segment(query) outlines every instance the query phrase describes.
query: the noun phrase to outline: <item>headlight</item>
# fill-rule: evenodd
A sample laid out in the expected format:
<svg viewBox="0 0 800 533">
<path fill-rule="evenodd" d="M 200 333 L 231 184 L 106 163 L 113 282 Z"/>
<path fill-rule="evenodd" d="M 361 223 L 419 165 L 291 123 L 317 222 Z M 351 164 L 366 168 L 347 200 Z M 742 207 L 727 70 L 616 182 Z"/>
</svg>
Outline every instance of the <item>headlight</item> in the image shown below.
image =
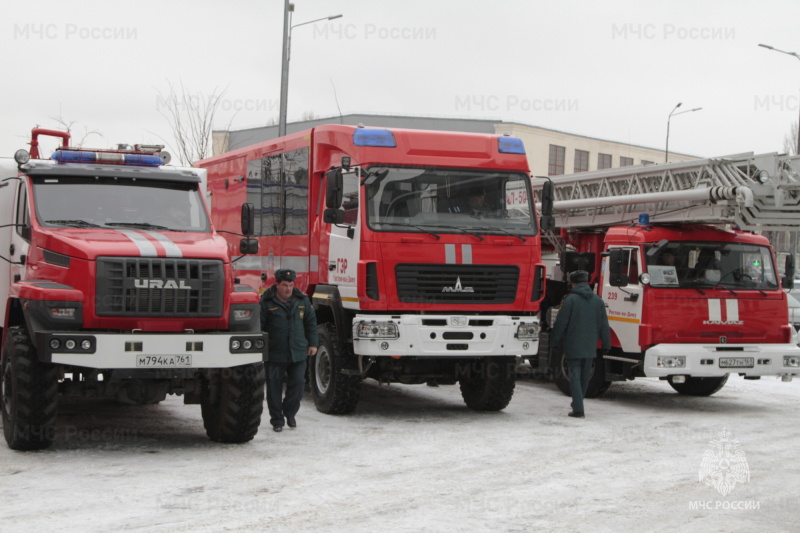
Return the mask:
<svg viewBox="0 0 800 533">
<path fill-rule="evenodd" d="M 518 340 L 534 340 L 538 339 L 540 328 L 539 323 L 521 323 L 518 327 L 517 332 L 517 336 Z"/>
<path fill-rule="evenodd" d="M 233 319 L 236 321 L 240 321 L 249 320 L 252 315 L 252 309 L 233 309 Z"/>
<path fill-rule="evenodd" d="M 662 368 L 684 368 L 686 365 L 686 356 L 658 356 L 657 361 L 657 367 Z"/>
<path fill-rule="evenodd" d="M 378 322 L 374 321 L 370 322 L 362 321 L 355 325 L 355 336 L 358 338 L 375 339 L 397 339 L 399 336 L 398 328 L 396 324 L 392 322 Z"/>
<path fill-rule="evenodd" d="M 784 367 L 800 368 L 800 356 L 785 356 L 783 357 Z"/>
</svg>

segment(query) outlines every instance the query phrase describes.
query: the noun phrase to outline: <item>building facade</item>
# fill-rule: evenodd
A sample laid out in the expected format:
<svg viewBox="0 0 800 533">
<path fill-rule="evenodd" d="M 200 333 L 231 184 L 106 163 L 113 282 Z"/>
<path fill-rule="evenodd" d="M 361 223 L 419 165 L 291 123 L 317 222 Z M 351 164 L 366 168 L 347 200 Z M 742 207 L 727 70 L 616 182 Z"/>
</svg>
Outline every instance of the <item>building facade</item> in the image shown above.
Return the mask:
<svg viewBox="0 0 800 533">
<path fill-rule="evenodd" d="M 661 163 L 665 162 L 665 150 L 658 149 L 584 136 L 546 128 L 497 120 L 458 119 L 363 114 L 353 114 L 298 122 L 287 124 L 287 132 L 292 133 L 331 123 L 377 127 L 453 131 L 511 135 L 521 138 L 525 146 L 532 176 L 548 176 L 626 166 Z M 240 130 L 213 132 L 213 155 L 219 154 L 272 139 L 278 137 L 278 125 Z M 670 152 L 669 162 L 685 161 L 699 158 L 691 155 Z"/>
</svg>

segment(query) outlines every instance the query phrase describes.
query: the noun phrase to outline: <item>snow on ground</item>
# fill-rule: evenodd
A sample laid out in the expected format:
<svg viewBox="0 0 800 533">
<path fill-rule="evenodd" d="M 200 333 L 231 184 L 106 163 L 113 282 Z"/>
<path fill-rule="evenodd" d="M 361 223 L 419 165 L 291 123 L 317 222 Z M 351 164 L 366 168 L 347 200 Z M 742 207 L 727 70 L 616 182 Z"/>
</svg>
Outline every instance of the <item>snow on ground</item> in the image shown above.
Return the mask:
<svg viewBox="0 0 800 533">
<path fill-rule="evenodd" d="M 74 400 L 61 402 L 55 445 L 42 452 L 15 452 L 0 445 L 0 531 L 106 532 L 111 531 L 185 532 L 222 531 L 449 531 L 579 531 L 588 532 L 699 531 L 798 531 L 800 514 L 800 467 L 798 463 L 800 378 L 785 384 L 773 377 L 751 382 L 733 376 L 721 391 L 708 399 L 679 396 L 666 383 L 648 378 L 614 385 L 602 399 L 588 400 L 586 420 L 568 419 L 569 400 L 550 383 L 520 378 L 510 407 L 499 413 L 475 413 L 464 406 L 457 386 L 382 386 L 366 381 L 357 413 L 349 416 L 328 416 L 317 412 L 306 394 L 295 431 L 272 432 L 266 418 L 255 440 L 245 445 L 221 445 L 206 439 L 198 406 L 184 406 L 180 398 L 171 397 L 157 406 L 134 407 Z M 727 440 L 734 462 L 745 463 L 750 475 L 727 491 L 699 482 L 699 472 L 710 472 L 703 458 L 716 449 L 710 441 Z M 712 455 L 711 466 L 718 471 L 723 461 Z"/>
</svg>

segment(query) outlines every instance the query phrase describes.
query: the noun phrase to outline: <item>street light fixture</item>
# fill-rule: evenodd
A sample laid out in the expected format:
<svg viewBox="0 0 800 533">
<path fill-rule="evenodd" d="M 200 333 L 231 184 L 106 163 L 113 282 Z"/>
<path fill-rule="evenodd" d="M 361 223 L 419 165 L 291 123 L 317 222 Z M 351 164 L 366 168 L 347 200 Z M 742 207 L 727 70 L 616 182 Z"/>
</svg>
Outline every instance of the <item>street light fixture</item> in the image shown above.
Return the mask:
<svg viewBox="0 0 800 533">
<path fill-rule="evenodd" d="M 668 163 L 669 151 L 669 139 L 670 123 L 672 116 L 675 116 L 687 113 L 698 111 L 702 109 L 702 107 L 692 109 L 683 111 L 677 113 L 675 112 L 683 103 L 679 102 L 668 116 L 665 153 L 665 163 Z"/>
<path fill-rule="evenodd" d="M 291 41 L 291 30 L 297 27 L 325 20 L 331 20 L 339 18 L 344 15 L 338 14 L 309 21 L 294 25 L 291 25 L 291 15 L 294 10 L 294 4 L 290 3 L 289 0 L 285 0 L 284 13 L 284 27 L 282 51 L 282 63 L 281 86 L 278 136 L 285 136 L 286 130 L 288 87 L 288 79 Z"/>
<path fill-rule="evenodd" d="M 764 44 L 760 44 L 757 46 L 761 47 L 795 57 L 800 61 L 800 56 L 798 53 L 781 50 L 769 45 Z M 797 140 L 796 151 L 796 155 L 800 155 L 800 115 L 798 121 Z"/>
</svg>

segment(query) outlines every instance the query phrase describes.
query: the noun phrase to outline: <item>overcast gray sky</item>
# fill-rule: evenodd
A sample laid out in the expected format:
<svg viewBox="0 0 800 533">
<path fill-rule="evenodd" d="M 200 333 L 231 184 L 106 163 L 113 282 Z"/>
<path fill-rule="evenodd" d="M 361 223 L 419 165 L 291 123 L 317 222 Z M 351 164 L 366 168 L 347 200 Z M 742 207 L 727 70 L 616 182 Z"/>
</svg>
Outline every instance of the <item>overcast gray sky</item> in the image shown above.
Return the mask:
<svg viewBox="0 0 800 533">
<path fill-rule="evenodd" d="M 293 30 L 288 109 L 289 122 L 310 111 L 320 118 L 356 112 L 489 119 L 499 119 L 663 149 L 668 116 L 678 102 L 684 103 L 678 112 L 702 106 L 701 110 L 671 117 L 670 150 L 709 157 L 753 150 L 757 153 L 783 151 L 784 137 L 800 112 L 800 59 L 758 47 L 759 42 L 800 54 L 800 2 L 793 0 L 755 2 L 681 0 L 672 2 L 511 0 L 296 0 L 293 24 L 341 13 L 340 19 L 297 27 Z M 201 97 L 225 90 L 215 123 L 216 128 L 255 128 L 278 116 L 280 84 L 283 0 L 164 0 L 160 1 L 4 0 L 0 6 L 0 60 L 6 70 L 0 90 L 0 156 L 9 156 L 26 144 L 32 126 L 55 127 L 57 116 L 73 122 L 76 139 L 92 129 L 103 134 L 86 139 L 86 146 L 172 141 L 169 126 L 162 113 L 169 82 Z"/>
</svg>

